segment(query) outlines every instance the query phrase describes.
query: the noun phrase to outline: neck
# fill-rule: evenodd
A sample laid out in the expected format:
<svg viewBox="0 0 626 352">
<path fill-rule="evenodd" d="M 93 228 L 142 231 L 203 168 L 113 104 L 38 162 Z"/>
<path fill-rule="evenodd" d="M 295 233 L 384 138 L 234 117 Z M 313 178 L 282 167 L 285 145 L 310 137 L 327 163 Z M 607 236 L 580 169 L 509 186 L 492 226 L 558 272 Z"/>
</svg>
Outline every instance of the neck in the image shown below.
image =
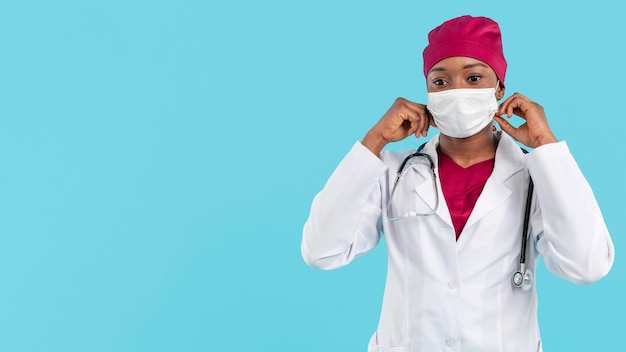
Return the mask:
<svg viewBox="0 0 626 352">
<path fill-rule="evenodd" d="M 494 158 L 498 141 L 496 136 L 492 130 L 491 124 L 477 134 L 473 136 L 465 138 L 457 138 L 446 136 L 441 133 L 439 143 L 439 150 L 447 155 L 460 166 L 466 168 L 480 162 Z"/>
</svg>

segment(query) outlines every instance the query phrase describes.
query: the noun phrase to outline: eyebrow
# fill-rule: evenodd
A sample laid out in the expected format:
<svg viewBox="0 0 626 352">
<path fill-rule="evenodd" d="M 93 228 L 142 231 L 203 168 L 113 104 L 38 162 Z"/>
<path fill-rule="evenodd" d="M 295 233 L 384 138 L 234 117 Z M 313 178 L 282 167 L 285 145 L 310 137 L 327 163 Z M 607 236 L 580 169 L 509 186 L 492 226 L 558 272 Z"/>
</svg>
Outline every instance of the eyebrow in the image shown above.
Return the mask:
<svg viewBox="0 0 626 352">
<path fill-rule="evenodd" d="M 486 68 L 489 68 L 489 66 L 485 64 L 479 62 L 475 62 L 477 63 L 469 64 L 466 65 L 462 68 L 465 69 L 471 68 L 479 66 Z"/>
<path fill-rule="evenodd" d="M 478 62 L 475 63 L 467 64 L 463 66 L 463 69 L 467 69 L 479 66 L 482 67 L 489 68 L 489 66 L 485 64 Z M 434 68 L 430 69 L 428 73 L 433 72 L 438 72 L 445 71 L 447 70 L 443 67 L 432 67 Z"/>
</svg>

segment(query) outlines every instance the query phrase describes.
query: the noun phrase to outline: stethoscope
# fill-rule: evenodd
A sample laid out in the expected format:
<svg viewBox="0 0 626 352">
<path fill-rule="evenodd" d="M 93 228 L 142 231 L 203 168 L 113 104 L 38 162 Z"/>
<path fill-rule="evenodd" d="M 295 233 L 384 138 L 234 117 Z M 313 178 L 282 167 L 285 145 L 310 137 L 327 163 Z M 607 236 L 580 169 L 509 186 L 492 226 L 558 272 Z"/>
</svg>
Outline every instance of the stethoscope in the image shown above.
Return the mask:
<svg viewBox="0 0 626 352">
<path fill-rule="evenodd" d="M 513 286 L 521 289 L 525 291 L 529 290 L 533 284 L 534 279 L 531 269 L 526 267 L 526 250 L 527 244 L 531 205 L 532 205 L 532 196 L 534 185 L 531 177 L 529 181 L 528 192 L 526 201 L 520 253 L 520 258 L 518 270 L 513 274 L 512 281 Z M 426 143 L 419 147 L 415 153 L 409 155 L 404 159 L 399 168 L 394 182 L 387 207 L 387 212 L 389 216 L 390 204 L 403 171 L 407 163 L 412 159 L 418 157 L 424 157 L 428 162 L 432 177 L 435 196 L 435 204 L 431 211 L 424 213 L 419 213 L 411 212 L 394 217 L 389 217 L 392 222 L 410 217 L 421 216 L 428 216 L 435 213 L 439 204 L 439 197 L 437 188 L 436 175 L 434 163 L 430 155 L 421 152 Z M 523 153 L 528 152 L 522 148 Z"/>
<path fill-rule="evenodd" d="M 525 291 L 531 288 L 534 280 L 532 272 L 529 268 L 526 268 L 525 258 L 526 254 L 527 239 L 529 235 L 528 232 L 532 195 L 534 185 L 531 177 L 529 181 L 528 191 L 525 209 L 522 237 L 519 268 L 517 272 L 514 273 L 512 280 L 513 286 L 520 288 Z"/>
</svg>

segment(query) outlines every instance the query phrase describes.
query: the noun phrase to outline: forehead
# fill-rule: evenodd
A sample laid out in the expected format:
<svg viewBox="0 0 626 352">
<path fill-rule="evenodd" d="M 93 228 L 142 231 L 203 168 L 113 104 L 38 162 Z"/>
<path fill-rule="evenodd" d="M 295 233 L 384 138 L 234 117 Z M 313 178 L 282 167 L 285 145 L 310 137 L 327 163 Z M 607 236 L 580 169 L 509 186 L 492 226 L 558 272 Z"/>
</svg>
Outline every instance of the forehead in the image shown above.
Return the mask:
<svg viewBox="0 0 626 352">
<path fill-rule="evenodd" d="M 435 72 L 456 71 L 460 71 L 470 69 L 485 69 L 495 73 L 488 64 L 483 61 L 469 57 L 461 56 L 455 56 L 446 58 L 438 62 L 429 70 L 428 75 Z"/>
</svg>

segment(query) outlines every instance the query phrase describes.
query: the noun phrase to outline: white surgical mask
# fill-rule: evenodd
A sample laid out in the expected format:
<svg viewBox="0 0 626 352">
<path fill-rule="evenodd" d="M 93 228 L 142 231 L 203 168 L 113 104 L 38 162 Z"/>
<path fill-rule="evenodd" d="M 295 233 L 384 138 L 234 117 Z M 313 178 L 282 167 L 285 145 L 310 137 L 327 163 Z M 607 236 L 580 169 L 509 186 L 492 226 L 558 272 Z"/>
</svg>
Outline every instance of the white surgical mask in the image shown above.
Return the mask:
<svg viewBox="0 0 626 352">
<path fill-rule="evenodd" d="M 491 123 L 494 115 L 498 111 L 498 106 L 495 94 L 496 88 L 464 88 L 462 89 L 453 89 L 437 92 L 428 93 L 428 101 L 427 108 L 433 117 L 436 125 L 442 134 L 452 137 L 461 138 L 465 138 L 474 135 Z"/>
</svg>

